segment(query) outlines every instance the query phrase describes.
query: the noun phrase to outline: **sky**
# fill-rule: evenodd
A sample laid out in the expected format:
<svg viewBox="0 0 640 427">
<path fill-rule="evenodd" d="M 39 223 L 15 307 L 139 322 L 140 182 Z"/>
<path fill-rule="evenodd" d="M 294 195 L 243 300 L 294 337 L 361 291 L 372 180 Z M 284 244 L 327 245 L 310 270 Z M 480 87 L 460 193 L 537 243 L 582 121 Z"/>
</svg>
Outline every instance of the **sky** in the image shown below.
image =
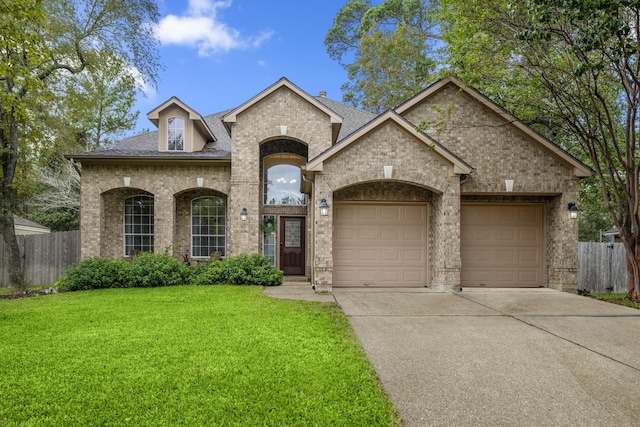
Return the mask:
<svg viewBox="0 0 640 427">
<path fill-rule="evenodd" d="M 343 98 L 339 87 L 347 81 L 346 71 L 328 56 L 323 42 L 337 12 L 347 0 L 160 0 L 159 9 L 161 14 L 158 36 L 160 40 L 159 54 L 165 69 L 160 71 L 157 91 L 148 87 L 138 95 L 134 108 L 140 112 L 136 128 L 127 135 L 138 133 L 144 129 L 157 130 L 146 117 L 147 113 L 171 97 L 176 96 L 203 116 L 236 107 L 249 99 L 284 76 L 310 95 L 316 96 L 321 91 L 327 91 L 327 97 L 339 101 Z"/>
</svg>

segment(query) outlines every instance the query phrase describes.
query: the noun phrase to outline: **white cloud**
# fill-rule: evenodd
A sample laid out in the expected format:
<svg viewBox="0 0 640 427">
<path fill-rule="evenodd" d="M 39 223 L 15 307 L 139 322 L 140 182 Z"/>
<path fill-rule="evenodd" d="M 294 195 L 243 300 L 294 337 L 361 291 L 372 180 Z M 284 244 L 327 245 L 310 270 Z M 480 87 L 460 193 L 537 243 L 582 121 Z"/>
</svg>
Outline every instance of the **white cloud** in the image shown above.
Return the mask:
<svg viewBox="0 0 640 427">
<path fill-rule="evenodd" d="M 235 49 L 241 49 L 249 47 L 258 47 L 270 38 L 274 32 L 264 31 L 257 36 L 245 37 L 237 30 L 220 21 L 217 16 L 218 9 L 230 8 L 232 1 L 194 0 L 189 0 L 188 10 L 181 16 L 170 14 L 160 20 L 158 31 L 158 36 L 162 44 L 173 44 L 197 48 L 199 56 L 206 56 Z"/>
</svg>

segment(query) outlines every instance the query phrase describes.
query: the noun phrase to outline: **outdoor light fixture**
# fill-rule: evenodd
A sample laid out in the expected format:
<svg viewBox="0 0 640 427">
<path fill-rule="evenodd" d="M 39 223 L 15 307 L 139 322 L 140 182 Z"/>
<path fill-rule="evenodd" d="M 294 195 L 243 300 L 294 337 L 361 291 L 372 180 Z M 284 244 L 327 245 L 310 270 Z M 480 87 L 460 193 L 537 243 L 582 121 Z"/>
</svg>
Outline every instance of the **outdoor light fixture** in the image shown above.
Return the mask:
<svg viewBox="0 0 640 427">
<path fill-rule="evenodd" d="M 323 216 L 327 216 L 329 212 L 329 207 L 330 207 L 327 203 L 326 199 L 324 197 L 321 201 L 319 206 L 320 210 L 320 215 Z"/>
<path fill-rule="evenodd" d="M 248 213 L 246 208 L 243 208 L 241 212 L 240 217 L 242 221 L 246 221 L 247 219 Z"/>
<path fill-rule="evenodd" d="M 506 192 L 512 192 L 513 190 L 514 180 L 512 179 L 506 179 L 505 182 Z"/>
<path fill-rule="evenodd" d="M 124 177 L 123 182 L 124 180 L 124 185 L 125 187 L 129 187 L 130 186 L 130 182 L 131 178 L 129 177 Z"/>
<path fill-rule="evenodd" d="M 577 219 L 578 217 L 579 208 L 578 207 L 575 203 L 569 203 L 568 206 L 568 210 L 570 213 L 570 218 L 573 219 Z"/>
</svg>

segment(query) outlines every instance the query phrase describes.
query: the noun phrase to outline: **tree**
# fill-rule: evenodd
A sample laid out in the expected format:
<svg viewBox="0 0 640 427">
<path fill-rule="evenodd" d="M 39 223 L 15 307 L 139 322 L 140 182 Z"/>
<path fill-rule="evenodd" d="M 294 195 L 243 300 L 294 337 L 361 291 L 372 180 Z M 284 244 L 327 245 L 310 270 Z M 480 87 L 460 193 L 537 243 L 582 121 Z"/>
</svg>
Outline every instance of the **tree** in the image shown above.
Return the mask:
<svg viewBox="0 0 640 427">
<path fill-rule="evenodd" d="M 434 6 L 430 2 L 422 0 L 386 0 L 379 5 L 374 6 L 370 0 L 348 0 L 338 13 L 331 28 L 325 38 L 325 45 L 330 56 L 346 69 L 350 81 L 342 85 L 344 102 L 378 113 L 397 105 L 426 87 L 436 69 L 437 41 L 441 38 L 435 31 L 435 23 L 433 19 Z"/>
<path fill-rule="evenodd" d="M 22 281 L 20 275 L 20 257 L 13 221 L 14 199 L 14 181 L 18 159 L 28 147 L 24 144 L 38 127 L 36 113 L 38 104 L 52 94 L 50 86 L 57 76 L 73 76 L 81 72 L 98 58 L 92 52 L 108 52 L 139 72 L 154 84 L 158 67 L 157 41 L 154 35 L 154 28 L 158 20 L 157 5 L 151 0 L 133 0 L 126 2 L 118 0 L 77 0 L 73 1 L 57 0 L 14 0 L 0 5 L 0 82 L 3 86 L 0 92 L 0 138 L 2 177 L 1 191 L 0 230 L 9 252 L 9 273 L 11 286 L 20 286 Z"/>
<path fill-rule="evenodd" d="M 71 128 L 84 150 L 89 151 L 110 146 L 117 141 L 124 131 L 132 129 L 138 117 L 138 112 L 131 112 L 135 101 L 136 89 L 135 78 L 127 70 L 123 60 L 107 51 L 100 52 L 89 52 L 88 56 L 92 58 L 84 72 L 64 80 L 58 98 L 58 114 L 68 119 L 63 122 Z"/>
<path fill-rule="evenodd" d="M 450 46 L 449 54 L 456 71 L 464 75 L 468 73 L 482 83 L 493 74 L 496 90 L 507 82 L 511 73 L 520 81 L 522 76 L 524 96 L 518 96 L 511 102 L 525 109 L 530 106 L 533 116 L 543 117 L 547 135 L 561 141 L 573 152 L 588 160 L 595 173 L 603 196 L 603 203 L 625 246 L 629 280 L 628 297 L 634 300 L 640 300 L 640 218 L 638 214 L 640 169 L 638 143 L 640 95 L 640 64 L 637 57 L 640 47 L 640 0 L 583 0 L 575 3 L 562 0 L 531 0 L 509 3 L 496 0 L 481 4 L 492 6 L 482 11 L 483 20 L 475 20 L 474 28 L 469 30 L 463 26 L 462 11 L 466 11 L 468 20 L 471 13 L 478 13 L 480 6 L 478 1 L 447 0 L 443 10 L 455 18 L 446 23 L 443 33 Z M 485 73 L 476 71 L 496 59 L 498 65 L 491 66 Z M 476 32 L 474 39 L 467 31 Z"/>
</svg>

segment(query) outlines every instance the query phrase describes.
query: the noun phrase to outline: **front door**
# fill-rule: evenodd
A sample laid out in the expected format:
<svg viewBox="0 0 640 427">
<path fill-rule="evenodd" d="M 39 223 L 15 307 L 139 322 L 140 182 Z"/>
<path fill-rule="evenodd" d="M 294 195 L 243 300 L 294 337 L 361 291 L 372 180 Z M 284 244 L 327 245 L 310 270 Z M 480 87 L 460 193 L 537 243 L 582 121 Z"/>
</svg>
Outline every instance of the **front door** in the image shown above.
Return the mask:
<svg viewBox="0 0 640 427">
<path fill-rule="evenodd" d="M 301 217 L 281 217 L 280 230 L 280 269 L 287 275 L 296 275 L 305 276 L 305 219 Z"/>
</svg>

